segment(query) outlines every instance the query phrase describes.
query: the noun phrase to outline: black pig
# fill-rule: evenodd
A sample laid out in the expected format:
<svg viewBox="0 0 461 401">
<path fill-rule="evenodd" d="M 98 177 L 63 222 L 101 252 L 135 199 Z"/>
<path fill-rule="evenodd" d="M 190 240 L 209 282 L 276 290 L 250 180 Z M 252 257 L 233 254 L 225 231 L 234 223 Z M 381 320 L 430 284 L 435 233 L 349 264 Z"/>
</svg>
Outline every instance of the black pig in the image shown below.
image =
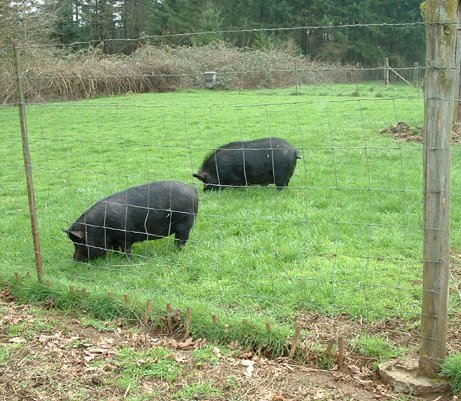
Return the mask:
<svg viewBox="0 0 461 401">
<path fill-rule="evenodd" d="M 297 159 L 300 159 L 299 151 L 282 138 L 271 137 L 248 141 L 238 141 L 229 143 L 218 148 L 206 157 L 199 171 L 192 175 L 204 183 L 204 191 L 223 188 L 229 186 L 267 185 L 274 184 L 280 189 L 287 186 L 295 170 Z"/>
<path fill-rule="evenodd" d="M 163 238 L 174 234 L 177 247 L 181 249 L 187 241 L 198 211 L 198 200 L 197 189 L 179 182 L 169 181 L 163 182 L 155 182 L 133 187 L 110 196 L 96 203 L 86 211 L 65 231 L 75 246 L 75 252 L 73 257 L 74 261 L 87 261 L 101 256 L 111 249 L 123 252 L 128 256 L 131 254 L 132 243 Z"/>
</svg>

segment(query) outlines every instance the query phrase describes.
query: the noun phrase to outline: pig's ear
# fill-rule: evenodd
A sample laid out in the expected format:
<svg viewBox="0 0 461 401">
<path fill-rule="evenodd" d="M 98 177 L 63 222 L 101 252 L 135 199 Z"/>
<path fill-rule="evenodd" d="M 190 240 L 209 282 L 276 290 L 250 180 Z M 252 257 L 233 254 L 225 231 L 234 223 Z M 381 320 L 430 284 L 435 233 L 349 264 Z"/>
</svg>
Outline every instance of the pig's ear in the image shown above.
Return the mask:
<svg viewBox="0 0 461 401">
<path fill-rule="evenodd" d="M 74 231 L 67 231 L 67 232 L 69 235 L 81 240 L 84 240 L 84 235 L 86 234 L 82 231 L 72 230 Z"/>
<path fill-rule="evenodd" d="M 206 174 L 202 173 L 195 173 L 194 172 L 193 177 L 197 178 L 203 182 L 206 182 L 206 178 L 207 178 Z"/>
</svg>

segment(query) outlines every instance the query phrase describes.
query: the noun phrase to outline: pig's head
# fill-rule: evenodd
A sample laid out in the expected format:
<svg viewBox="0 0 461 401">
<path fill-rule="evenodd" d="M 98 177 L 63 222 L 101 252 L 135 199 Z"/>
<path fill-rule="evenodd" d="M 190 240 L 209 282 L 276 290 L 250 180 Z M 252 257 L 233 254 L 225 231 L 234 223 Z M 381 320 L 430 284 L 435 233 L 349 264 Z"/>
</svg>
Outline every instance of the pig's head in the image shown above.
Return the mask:
<svg viewBox="0 0 461 401">
<path fill-rule="evenodd" d="M 193 174 L 193 178 L 194 177 L 198 179 L 204 183 L 204 191 L 209 191 L 219 189 L 219 183 L 216 177 L 212 176 L 206 172 L 202 171 Z"/>
<path fill-rule="evenodd" d="M 62 230 L 66 232 L 70 240 L 74 243 L 75 251 L 73 257 L 74 261 L 82 262 L 86 262 L 106 254 L 106 250 L 102 247 L 98 246 L 91 239 L 86 226 L 82 224 L 74 224 L 71 228 Z"/>
</svg>

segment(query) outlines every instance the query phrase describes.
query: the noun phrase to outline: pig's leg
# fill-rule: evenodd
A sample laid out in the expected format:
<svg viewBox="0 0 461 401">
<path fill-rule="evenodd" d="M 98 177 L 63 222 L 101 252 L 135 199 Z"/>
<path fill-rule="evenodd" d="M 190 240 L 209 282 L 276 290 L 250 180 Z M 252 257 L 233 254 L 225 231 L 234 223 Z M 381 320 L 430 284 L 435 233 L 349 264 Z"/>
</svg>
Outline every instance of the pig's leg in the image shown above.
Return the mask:
<svg viewBox="0 0 461 401">
<path fill-rule="evenodd" d="M 182 249 L 188 240 L 189 236 L 190 228 L 189 226 L 183 225 L 177 225 L 177 226 L 175 230 L 175 241 L 176 247 L 180 250 Z"/>
</svg>

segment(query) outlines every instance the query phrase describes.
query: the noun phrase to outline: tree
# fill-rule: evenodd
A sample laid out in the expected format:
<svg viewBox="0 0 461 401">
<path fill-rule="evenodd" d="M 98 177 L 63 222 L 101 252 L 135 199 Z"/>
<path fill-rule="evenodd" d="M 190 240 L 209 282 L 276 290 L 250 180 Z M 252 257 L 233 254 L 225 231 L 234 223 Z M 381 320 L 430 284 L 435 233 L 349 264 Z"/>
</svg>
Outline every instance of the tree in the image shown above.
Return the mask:
<svg viewBox="0 0 461 401">
<path fill-rule="evenodd" d="M 203 10 L 206 4 L 206 0 L 163 0 L 159 6 L 159 15 L 158 22 L 161 33 L 165 35 L 174 34 L 182 34 L 200 31 L 198 23 L 199 22 Z M 173 45 L 191 45 L 193 42 L 191 36 L 187 35 L 179 35 L 174 37 L 170 36 L 166 36 L 163 43 Z"/>
<path fill-rule="evenodd" d="M 83 0 L 62 0 L 60 1 L 55 1 L 53 5 L 57 13 L 56 23 L 52 32 L 51 37 L 53 40 L 61 44 L 67 44 L 77 42 L 85 42 L 90 40 L 88 32 L 83 23 L 83 12 L 82 8 Z M 49 6 L 53 2 L 48 1 L 44 5 Z"/>
<path fill-rule="evenodd" d="M 158 25 L 158 16 L 160 4 L 154 0 L 139 0 L 135 2 L 131 0 L 122 0 L 118 10 L 118 18 L 116 22 L 116 26 L 117 38 L 122 39 L 137 39 L 145 36 L 156 35 L 160 33 L 160 29 Z M 127 40 L 118 43 L 118 51 L 129 54 L 141 44 L 137 41 Z"/>
<path fill-rule="evenodd" d="M 56 18 L 53 7 L 45 7 L 45 4 L 39 0 L 24 0 L 20 1 L 2 0 L 0 3 L 0 43 L 1 47 L 10 46 L 12 41 L 19 41 L 23 43 L 42 43 L 47 41 L 51 32 L 51 27 Z"/>
<path fill-rule="evenodd" d="M 0 27 L 1 40 L 14 34 L 19 37 L 40 41 L 49 36 L 58 43 L 91 42 L 86 46 L 101 42 L 105 53 L 132 53 L 141 42 L 137 39 L 158 34 L 160 39 L 152 44 L 187 45 L 200 45 L 222 40 L 240 47 L 266 48 L 275 45 L 294 43 L 301 52 L 311 58 L 342 63 L 354 63 L 359 62 L 363 65 L 375 65 L 385 57 L 391 57 L 393 65 L 403 65 L 417 61 L 422 62 L 424 57 L 424 30 L 422 25 L 385 26 L 390 23 L 411 23 L 421 21 L 419 6 L 420 0 L 361 0 L 238 0 L 34 0 L 22 1 L 0 0 L 0 16 L 5 22 Z M 306 27 L 301 29 L 279 30 L 287 27 Z M 195 32 L 210 32 L 198 35 L 187 35 Z M 236 31 L 219 34 L 218 31 Z M 52 30 L 43 28 L 51 24 Z"/>
</svg>

